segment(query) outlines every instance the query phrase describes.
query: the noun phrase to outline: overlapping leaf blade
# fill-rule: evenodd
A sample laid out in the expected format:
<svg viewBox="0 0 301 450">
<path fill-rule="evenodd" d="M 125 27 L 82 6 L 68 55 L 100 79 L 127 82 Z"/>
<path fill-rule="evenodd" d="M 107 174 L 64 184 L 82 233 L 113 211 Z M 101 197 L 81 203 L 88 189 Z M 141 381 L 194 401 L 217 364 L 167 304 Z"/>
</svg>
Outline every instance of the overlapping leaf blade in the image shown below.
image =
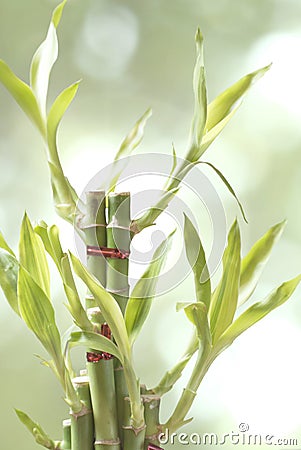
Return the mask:
<svg viewBox="0 0 301 450">
<path fill-rule="evenodd" d="M 158 246 L 148 267 L 140 279 L 139 279 L 134 287 L 127 305 L 125 313 L 125 322 L 131 346 L 134 343 L 142 328 L 148 315 L 154 298 L 159 277 L 167 257 L 168 252 L 170 248 L 173 232 Z"/>
<path fill-rule="evenodd" d="M 38 338 L 46 350 L 54 360 L 59 371 L 63 368 L 63 364 L 60 335 L 55 320 L 55 315 L 53 307 L 49 299 L 45 293 L 28 272 L 20 265 L 18 279 L 18 301 L 20 313 L 22 318 L 28 327 Z"/>
<path fill-rule="evenodd" d="M 196 40 L 197 56 L 194 71 L 193 82 L 194 98 L 195 102 L 194 109 L 194 113 L 191 127 L 189 143 L 189 149 L 185 159 L 191 162 L 197 161 L 201 155 L 201 143 L 206 122 L 207 116 L 207 98 L 205 74 L 203 51 L 203 36 L 198 28 L 195 40 Z"/>
<path fill-rule="evenodd" d="M 17 293 L 17 286 L 18 276 L 19 264 L 16 258 L 10 253 L 4 249 L 0 247 L 0 285 L 11 308 L 19 315 L 20 315 L 18 304 Z"/>
<path fill-rule="evenodd" d="M 262 238 L 257 241 L 246 256 L 242 260 L 240 280 L 239 297 L 239 303 L 240 305 L 246 302 L 250 297 L 254 291 L 271 253 L 273 247 L 280 237 L 285 227 L 286 221 L 277 224 L 269 229 Z"/>
<path fill-rule="evenodd" d="M 83 346 L 87 348 L 91 348 L 101 352 L 105 352 L 113 355 L 119 359 L 122 363 L 123 359 L 122 356 L 117 347 L 112 341 L 105 337 L 99 334 L 92 332 L 85 332 L 81 331 L 79 332 L 74 332 L 72 333 L 68 342 L 68 346 L 71 348 L 77 346 Z"/>
<path fill-rule="evenodd" d="M 188 261 L 193 271 L 194 275 L 194 281 L 197 301 L 203 302 L 208 309 L 210 304 L 211 298 L 211 284 L 209 271 L 207 266 L 206 257 L 200 238 L 195 228 L 189 218 L 185 214 L 184 231 L 185 249 Z"/>
<path fill-rule="evenodd" d="M 221 280 L 213 294 L 210 309 L 210 325 L 214 343 L 218 338 L 228 327 L 232 322 L 237 308 L 239 281 L 240 277 L 241 257 L 241 244 L 239 227 L 237 221 L 235 221 L 230 230 L 228 236 L 228 244 L 224 252 L 223 259 L 223 272 Z"/>
<path fill-rule="evenodd" d="M 242 99 L 254 83 L 260 78 L 270 69 L 271 65 L 268 65 L 253 72 L 246 75 L 224 91 L 213 100 L 208 106 L 206 128 L 205 126 L 206 133 L 212 129 L 225 118 Z"/>
<path fill-rule="evenodd" d="M 39 109 L 37 101 L 31 89 L 27 84 L 17 77 L 9 67 L 4 61 L 0 60 L 0 81 L 9 92 L 25 113 L 39 130 L 41 134 L 45 137 L 46 133 L 45 126 L 41 115 Z"/>
<path fill-rule="evenodd" d="M 294 292 L 301 280 L 301 275 L 298 276 L 284 283 L 267 296 L 265 300 L 256 303 L 252 305 L 237 318 L 225 331 L 217 342 L 217 348 L 222 349 L 227 347 L 241 334 L 272 311 L 286 302 Z"/>
<path fill-rule="evenodd" d="M 130 346 L 125 324 L 123 316 L 119 306 L 115 299 L 105 290 L 94 276 L 88 272 L 79 259 L 72 254 L 70 254 L 71 261 L 75 272 L 82 280 L 86 285 L 92 294 L 103 315 L 105 320 L 110 327 L 115 340 L 122 356 L 130 359 Z"/>
<path fill-rule="evenodd" d="M 37 284 L 38 284 L 48 297 L 50 296 L 50 279 L 49 270 L 44 247 L 41 238 L 34 231 L 31 223 L 27 215 L 25 213 L 22 223 L 20 235 L 19 249 L 20 257 L 20 263 L 30 274 Z"/>
</svg>

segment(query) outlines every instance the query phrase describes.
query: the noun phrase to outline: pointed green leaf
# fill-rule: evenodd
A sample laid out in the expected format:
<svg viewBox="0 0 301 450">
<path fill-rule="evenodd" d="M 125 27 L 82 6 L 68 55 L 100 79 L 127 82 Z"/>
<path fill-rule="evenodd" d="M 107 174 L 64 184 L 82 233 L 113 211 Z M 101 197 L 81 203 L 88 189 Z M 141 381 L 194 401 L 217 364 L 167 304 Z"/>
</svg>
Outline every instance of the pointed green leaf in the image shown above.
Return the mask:
<svg viewBox="0 0 301 450">
<path fill-rule="evenodd" d="M 200 161 L 200 163 L 205 164 L 212 168 L 215 172 L 220 178 L 223 182 L 231 194 L 235 199 L 240 209 L 242 215 L 245 222 L 248 223 L 243 207 L 236 194 L 234 190 L 223 174 L 211 163 L 204 161 Z"/>
<path fill-rule="evenodd" d="M 45 432 L 40 425 L 32 420 L 27 414 L 20 410 L 16 409 L 15 410 L 15 411 L 19 419 L 25 426 L 33 436 L 34 437 L 36 442 L 41 445 L 48 449 L 52 450 L 56 450 L 58 448 L 56 444 Z"/>
<path fill-rule="evenodd" d="M 49 226 L 42 220 L 34 229 L 35 233 L 39 235 L 47 252 L 51 257 L 55 263 L 59 271 L 61 272 L 61 260 L 64 255 L 61 245 L 59 237 L 59 231 L 56 225 Z"/>
<path fill-rule="evenodd" d="M 205 126 L 207 115 L 207 98 L 205 74 L 203 52 L 203 36 L 198 28 L 196 35 L 197 58 L 194 70 L 193 83 L 194 97 L 195 101 L 194 110 L 194 114 L 191 127 L 190 136 L 189 149 L 185 159 L 191 162 L 197 161 L 201 155 L 201 143 Z"/>
<path fill-rule="evenodd" d="M 58 26 L 66 0 L 55 9 L 53 14 L 46 38 L 39 47 L 35 53 L 32 59 L 30 71 L 30 84 L 38 102 L 41 113 L 43 117 L 46 117 L 46 103 L 48 90 L 49 78 L 52 68 L 58 56 L 58 43 L 56 31 L 56 27 Z"/>
<path fill-rule="evenodd" d="M 70 105 L 76 94 L 80 83 L 80 81 L 78 81 L 73 84 L 65 89 L 56 99 L 53 104 L 49 112 L 47 120 L 47 139 L 50 152 L 51 161 L 56 165 L 55 162 L 57 158 L 57 149 L 56 145 L 57 137 L 57 133 L 59 125 L 66 111 Z"/>
<path fill-rule="evenodd" d="M 117 346 L 113 342 L 107 338 L 99 334 L 92 332 L 73 332 L 70 337 L 67 345 L 71 348 L 77 346 L 83 346 L 87 348 L 90 348 L 97 351 L 104 352 L 111 354 L 118 358 L 121 362 L 123 361 L 122 356 L 119 351 Z"/>
<path fill-rule="evenodd" d="M 241 248 L 240 233 L 237 221 L 235 221 L 230 230 L 228 236 L 228 244 L 224 252 L 223 259 L 223 272 L 221 280 L 213 294 L 210 309 L 210 323 L 214 343 L 218 338 L 229 326 L 232 322 L 237 308 L 239 281 L 240 277 L 241 255 L 240 256 Z"/>
<path fill-rule="evenodd" d="M 25 113 L 35 125 L 41 133 L 44 138 L 46 134 L 45 126 L 39 110 L 39 108 L 35 97 L 31 89 L 28 85 L 18 78 L 4 61 L 0 60 L 0 81 L 9 92 Z"/>
<path fill-rule="evenodd" d="M 300 275 L 284 283 L 267 296 L 265 300 L 256 303 L 252 305 L 237 318 L 222 335 L 217 343 L 218 349 L 223 349 L 227 347 L 241 334 L 250 327 L 263 318 L 272 311 L 286 302 L 294 292 L 301 280 L 301 275 Z"/>
<path fill-rule="evenodd" d="M 239 297 L 239 304 L 245 303 L 250 297 L 254 291 L 261 275 L 270 256 L 273 247 L 280 237 L 286 224 L 286 220 L 277 224 L 268 230 L 262 238 L 257 241 L 246 256 L 242 260 L 240 280 Z"/>
<path fill-rule="evenodd" d="M 10 253 L 4 249 L 0 247 L 0 285 L 11 308 L 19 315 L 20 315 L 18 304 L 17 293 L 17 284 L 18 276 L 19 264 L 16 258 Z"/>
<path fill-rule="evenodd" d="M 139 119 L 135 124 L 131 131 L 125 138 L 122 143 L 113 161 L 117 161 L 130 155 L 140 144 L 142 140 L 144 135 L 144 131 L 147 121 L 152 115 L 152 110 L 149 108 Z M 124 168 L 127 163 L 125 160 L 125 164 L 113 177 L 110 184 L 109 191 L 114 191 L 119 178 Z"/>
<path fill-rule="evenodd" d="M 171 241 L 174 231 L 158 246 L 148 267 L 140 279 L 139 279 L 134 287 L 127 305 L 125 313 L 125 322 L 130 342 L 133 345 L 142 328 L 149 313 L 155 294 L 157 283 L 171 245 Z"/>
<path fill-rule="evenodd" d="M 158 201 L 156 205 L 148 209 L 140 218 L 133 220 L 131 225 L 131 229 L 134 234 L 138 233 L 144 229 L 155 224 L 156 218 L 167 208 L 169 204 L 180 189 L 179 187 L 174 187 L 176 188 L 171 189 L 164 193 Z"/>
<path fill-rule="evenodd" d="M 199 236 L 197 232 L 189 218 L 185 214 L 184 231 L 185 249 L 187 258 L 192 269 L 194 274 L 194 280 L 197 302 L 203 302 L 208 309 L 210 304 L 211 298 L 211 284 L 209 271 L 207 265 L 205 253 Z"/>
<path fill-rule="evenodd" d="M 79 259 L 72 254 L 70 254 L 71 261 L 75 272 L 82 280 L 86 285 L 92 294 L 106 321 L 110 327 L 114 338 L 123 357 L 126 357 L 130 359 L 130 346 L 123 316 L 119 306 L 114 297 L 107 292 L 93 275 L 88 272 Z"/>
<path fill-rule="evenodd" d="M 170 391 L 182 375 L 183 371 L 194 354 L 199 348 L 199 344 L 196 335 L 194 335 L 186 351 L 179 361 L 174 367 L 166 372 L 160 381 L 158 385 L 151 390 L 156 394 L 161 396 Z"/>
<path fill-rule="evenodd" d="M 268 65 L 245 76 L 231 86 L 214 99 L 208 106 L 208 110 L 206 126 L 206 132 L 210 131 L 214 127 L 230 113 L 236 105 L 242 99 L 253 84 L 260 78 L 270 69 L 271 65 Z"/>
<path fill-rule="evenodd" d="M 219 122 L 212 128 L 203 135 L 201 146 L 200 157 L 205 152 L 212 143 L 219 135 L 228 123 L 232 118 L 240 106 L 240 103 L 233 108 L 231 112 L 227 115 Z"/>
<path fill-rule="evenodd" d="M 20 263 L 30 274 L 37 284 L 38 284 L 48 297 L 50 296 L 50 279 L 49 270 L 44 247 L 41 238 L 34 231 L 31 223 L 26 213 L 23 219 L 21 228 L 19 245 Z"/>
<path fill-rule="evenodd" d="M 11 248 L 9 246 L 4 238 L 3 234 L 0 231 L 0 248 L 4 249 L 5 250 L 13 256 L 15 256 L 15 254 Z"/>
<path fill-rule="evenodd" d="M 73 199 L 73 195 L 70 189 L 68 182 L 60 168 L 48 161 L 51 175 L 51 182 L 52 186 L 54 203 L 57 214 L 65 220 L 74 225 L 74 220 L 76 212 L 76 204 Z"/>
<path fill-rule="evenodd" d="M 189 320 L 195 325 L 200 346 L 202 353 L 208 350 L 208 348 L 211 348 L 211 344 L 212 342 L 210 329 L 207 312 L 208 312 L 207 306 L 201 302 L 197 302 L 186 306 L 184 310 Z"/>
<path fill-rule="evenodd" d="M 50 301 L 46 294 L 27 271 L 20 265 L 18 279 L 18 301 L 20 313 L 22 318 L 28 327 L 38 338 L 46 350 L 54 360 L 59 368 L 63 368 L 63 363 L 61 349 L 60 335 L 56 325 L 54 310 Z"/>
<path fill-rule="evenodd" d="M 64 255 L 61 261 L 62 276 L 64 284 L 64 289 L 69 303 L 67 307 L 73 318 L 75 322 L 78 327 L 85 331 L 92 331 L 93 326 L 89 319 L 85 310 L 82 305 L 74 280 L 69 261 L 68 255 Z"/>
</svg>

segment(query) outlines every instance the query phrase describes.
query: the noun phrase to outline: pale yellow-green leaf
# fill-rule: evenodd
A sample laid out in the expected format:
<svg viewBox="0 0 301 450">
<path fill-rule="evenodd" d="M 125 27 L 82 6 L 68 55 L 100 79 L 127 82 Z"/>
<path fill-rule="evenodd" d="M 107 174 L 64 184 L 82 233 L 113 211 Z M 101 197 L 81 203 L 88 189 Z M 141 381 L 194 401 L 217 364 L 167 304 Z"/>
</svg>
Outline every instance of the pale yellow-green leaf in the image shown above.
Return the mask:
<svg viewBox="0 0 301 450">
<path fill-rule="evenodd" d="M 277 224 L 268 230 L 262 238 L 255 243 L 247 255 L 243 258 L 241 266 L 240 284 L 239 293 L 239 304 L 245 303 L 250 297 L 254 291 L 258 283 L 260 277 L 270 256 L 273 247 L 280 237 L 286 224 L 286 220 Z"/>
<path fill-rule="evenodd" d="M 203 302 L 208 309 L 210 304 L 211 298 L 211 284 L 209 271 L 207 266 L 206 257 L 202 244 L 201 240 L 195 228 L 189 218 L 185 214 L 184 231 L 185 249 L 187 258 L 190 265 L 193 271 L 194 277 L 194 282 L 196 294 L 197 301 Z"/>
<path fill-rule="evenodd" d="M 74 332 L 72 333 L 68 342 L 68 346 L 71 348 L 77 346 L 83 346 L 87 348 L 90 348 L 97 351 L 104 352 L 111 354 L 118 358 L 122 363 L 123 359 L 119 351 L 117 346 L 113 342 L 107 338 L 101 335 L 94 332 L 85 332 L 81 331 L 79 332 Z"/>
<path fill-rule="evenodd" d="M 17 293 L 17 284 L 18 276 L 19 264 L 16 258 L 10 253 L 4 249 L 0 247 L 0 285 L 11 308 L 19 315 L 20 315 L 18 304 Z"/>
<path fill-rule="evenodd" d="M 27 215 L 25 213 L 22 223 L 20 235 L 19 247 L 20 263 L 30 274 L 35 281 L 41 288 L 45 292 L 46 296 L 50 297 L 50 280 L 49 269 L 46 257 L 45 248 L 39 235 L 34 232 L 32 225 Z"/>
<path fill-rule="evenodd" d="M 44 122 L 39 110 L 39 106 L 31 88 L 24 82 L 16 76 L 6 63 L 2 60 L 0 60 L 0 81 L 9 92 L 25 113 L 35 125 L 38 129 L 43 137 L 46 138 L 46 131 Z"/>
<path fill-rule="evenodd" d="M 41 445 L 50 450 L 55 450 L 58 448 L 55 442 L 49 437 L 38 423 L 33 421 L 27 414 L 20 410 L 16 409 L 15 410 L 15 411 L 19 419 L 28 430 L 33 436 L 36 442 Z"/>
<path fill-rule="evenodd" d="M 241 256 L 241 244 L 239 227 L 237 221 L 235 221 L 230 230 L 228 236 L 228 243 L 223 255 L 223 271 L 221 280 L 218 285 L 213 294 L 210 309 L 210 325 L 214 343 L 218 338 L 229 326 L 232 323 L 237 307 L 239 282 L 240 278 Z"/>
</svg>

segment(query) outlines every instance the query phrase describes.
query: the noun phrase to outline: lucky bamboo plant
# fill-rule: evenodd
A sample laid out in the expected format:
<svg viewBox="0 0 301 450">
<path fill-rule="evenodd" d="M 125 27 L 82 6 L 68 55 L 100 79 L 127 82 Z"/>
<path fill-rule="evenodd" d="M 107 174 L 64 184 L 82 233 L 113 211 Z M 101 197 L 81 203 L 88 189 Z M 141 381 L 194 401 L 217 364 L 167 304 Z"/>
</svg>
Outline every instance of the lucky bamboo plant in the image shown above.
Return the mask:
<svg viewBox="0 0 301 450">
<path fill-rule="evenodd" d="M 115 192 L 120 172 L 113 174 L 109 191 L 98 190 L 86 192 L 86 204 L 82 202 L 64 174 L 58 154 L 57 132 L 62 118 L 78 90 L 79 82 L 72 84 L 59 95 L 51 106 L 46 104 L 50 72 L 58 56 L 57 30 L 66 0 L 54 10 L 46 38 L 34 55 L 31 64 L 29 85 L 20 80 L 4 62 L 0 60 L 0 80 L 39 131 L 45 146 L 50 173 L 54 203 L 57 213 L 74 227 L 85 243 L 87 250 L 87 267 L 73 254 L 62 247 L 57 225 L 48 226 L 43 220 L 34 226 L 25 213 L 21 228 L 18 257 L 0 233 L 0 284 L 10 305 L 40 341 L 51 359 L 42 362 L 52 370 L 62 386 L 69 416 L 63 423 L 62 440 L 52 440 L 41 427 L 24 412 L 16 410 L 18 417 L 33 435 L 37 443 L 49 449 L 82 450 L 135 450 L 160 446 L 159 436 L 167 430 L 174 432 L 191 420 L 187 416 L 203 377 L 217 356 L 231 344 L 242 333 L 288 299 L 301 281 L 300 275 L 282 284 L 263 300 L 252 304 L 240 314 L 238 308 L 250 298 L 255 289 L 273 246 L 283 232 L 284 222 L 273 226 L 251 249 L 245 257 L 241 258 L 241 241 L 238 220 L 231 226 L 222 260 L 223 271 L 219 282 L 213 290 L 201 238 L 191 220 L 185 216 L 184 236 L 186 255 L 194 275 L 195 301 L 191 303 L 177 303 L 177 310 L 183 310 L 195 329 L 186 351 L 154 387 L 146 387 L 140 380 L 133 363 L 133 346 L 149 313 L 155 295 L 158 276 L 162 270 L 172 239 L 172 233 L 157 248 L 149 265 L 137 283 L 130 289 L 128 279 L 131 240 L 145 228 L 151 226 L 177 193 L 183 180 L 191 169 L 202 163 L 211 166 L 221 178 L 230 192 L 237 200 L 244 219 L 244 212 L 231 186 L 218 169 L 200 158 L 234 115 L 242 99 L 253 83 L 270 68 L 265 67 L 243 77 L 207 105 L 205 74 L 203 59 L 203 39 L 199 30 L 196 35 L 197 55 L 193 80 L 195 104 L 187 151 L 183 160 L 178 160 L 173 150 L 174 164 L 164 192 L 157 203 L 137 219 L 131 220 L 131 196 L 129 192 Z M 50 292 L 49 257 L 55 262 L 66 296 L 68 309 L 75 325 L 63 338 L 57 326 Z M 197 351 L 197 357 L 186 387 L 166 423 L 162 423 L 160 417 L 160 401 L 180 378 L 186 366 Z M 128 156 L 141 142 L 145 125 L 152 111 L 147 110 L 121 144 L 115 160 Z M 75 346 L 83 346 L 87 363 L 79 375 L 73 372 L 69 349 Z M 81 279 L 87 287 L 85 302 L 79 296 L 76 279 Z"/>
</svg>

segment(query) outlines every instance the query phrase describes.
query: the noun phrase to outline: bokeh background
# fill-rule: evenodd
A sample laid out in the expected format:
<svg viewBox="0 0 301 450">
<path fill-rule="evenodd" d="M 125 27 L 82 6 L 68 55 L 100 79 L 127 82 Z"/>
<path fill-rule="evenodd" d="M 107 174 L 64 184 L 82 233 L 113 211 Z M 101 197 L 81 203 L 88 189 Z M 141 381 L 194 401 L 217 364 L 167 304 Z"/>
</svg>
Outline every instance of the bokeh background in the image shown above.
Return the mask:
<svg viewBox="0 0 301 450">
<path fill-rule="evenodd" d="M 207 153 L 207 160 L 216 164 L 232 183 L 244 204 L 249 220 L 248 226 L 241 221 L 244 253 L 270 226 L 284 218 L 288 219 L 286 231 L 274 251 L 254 299 L 260 299 L 279 283 L 296 275 L 301 270 L 301 213 L 300 200 L 301 166 L 301 90 L 300 85 L 301 3 L 297 0 L 182 0 L 164 1 L 70 0 L 59 29 L 60 57 L 53 71 L 50 89 L 50 100 L 67 85 L 78 79 L 83 79 L 77 98 L 67 114 L 60 133 L 61 158 L 67 174 L 79 193 L 97 171 L 110 162 L 124 136 L 139 116 L 151 105 L 154 114 L 148 125 L 140 152 L 161 152 L 170 154 L 173 142 L 180 157 L 184 154 L 193 106 L 191 83 L 195 55 L 194 34 L 199 25 L 205 37 L 205 55 L 209 100 L 246 73 L 273 61 L 273 68 L 250 92 L 239 112 Z M 242 336 L 213 365 L 203 383 L 192 411 L 195 420 L 184 431 L 198 433 L 215 432 L 220 435 L 238 430 L 239 423 L 248 423 L 250 433 L 272 434 L 280 438 L 297 438 L 301 447 L 301 356 L 301 309 L 299 289 L 288 303 Z M 44 354 L 39 344 L 9 308 L 1 292 L 0 313 L 0 380 L 1 410 L 0 433 L 2 449 L 32 450 L 36 445 L 16 418 L 13 408 L 25 410 L 45 427 L 51 436 L 60 437 L 60 422 L 67 414 L 60 389 L 50 372 L 40 365 L 34 354 Z M 17 249 L 19 226 L 25 209 L 33 221 L 42 218 L 50 223 L 55 222 L 61 226 L 66 245 L 74 246 L 74 231 L 57 219 L 52 208 L 48 171 L 40 137 L 4 89 L 0 87 L 0 227 L 10 244 Z M 136 368 L 142 379 L 150 386 L 156 383 L 163 371 L 169 368 L 184 348 L 190 329 L 183 315 L 175 312 L 175 301 L 193 299 L 193 282 L 189 277 L 174 291 L 156 300 L 150 319 L 136 345 Z M 36 48 L 44 38 L 51 11 L 57 2 L 48 0 L 0 0 L 0 55 L 22 79 L 28 80 L 29 62 Z M 207 172 L 223 202 L 228 224 L 239 214 L 236 204 L 213 174 Z M 54 282 L 53 292 L 62 331 L 70 324 L 58 283 Z M 163 419 L 167 417 L 188 376 L 186 371 L 183 379 L 163 403 Z M 188 196 L 192 210 L 194 200 Z M 195 211 L 196 219 L 202 214 Z"/>
</svg>

